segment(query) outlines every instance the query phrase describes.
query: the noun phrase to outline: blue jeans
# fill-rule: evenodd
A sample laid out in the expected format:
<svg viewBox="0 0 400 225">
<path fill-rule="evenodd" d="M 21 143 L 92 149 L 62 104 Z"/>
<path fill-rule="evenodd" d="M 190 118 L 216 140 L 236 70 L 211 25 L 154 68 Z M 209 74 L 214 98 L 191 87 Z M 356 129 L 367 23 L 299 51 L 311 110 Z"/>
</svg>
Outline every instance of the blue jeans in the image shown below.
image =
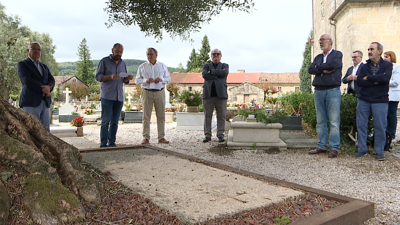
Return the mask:
<svg viewBox="0 0 400 225">
<path fill-rule="evenodd" d="M 50 112 L 49 108 L 48 108 L 45 100 L 42 100 L 39 106 L 35 107 L 23 107 L 23 111 L 27 112 L 32 114 L 39 119 L 39 120 L 50 133 Z"/>
<path fill-rule="evenodd" d="M 367 153 L 367 141 L 368 120 L 372 110 L 374 125 L 374 149 L 377 154 L 383 154 L 386 141 L 386 131 L 387 115 L 388 103 L 370 103 L 360 99 L 358 100 L 356 120 L 358 136 L 357 141 L 358 139 L 358 152 Z"/>
<path fill-rule="evenodd" d="M 397 124 L 397 113 L 398 101 L 389 101 L 388 106 L 387 124 L 387 130 L 391 135 L 394 140 L 396 132 Z"/>
<path fill-rule="evenodd" d="M 330 125 L 329 142 L 331 150 L 340 150 L 340 113 L 341 95 L 340 88 L 332 88 L 334 89 L 322 90 L 315 90 L 314 95 L 315 106 L 317 115 L 317 123 L 316 127 L 318 136 L 319 137 L 318 148 L 325 150 L 327 150 L 328 136 L 328 130 L 327 123 L 329 118 Z"/>
<path fill-rule="evenodd" d="M 117 129 L 118 129 L 118 122 L 121 112 L 123 104 L 123 102 L 104 99 L 102 97 L 101 101 L 102 113 L 102 120 L 101 124 L 100 137 L 101 143 L 100 147 L 104 147 L 111 146 L 115 145 Z"/>
</svg>

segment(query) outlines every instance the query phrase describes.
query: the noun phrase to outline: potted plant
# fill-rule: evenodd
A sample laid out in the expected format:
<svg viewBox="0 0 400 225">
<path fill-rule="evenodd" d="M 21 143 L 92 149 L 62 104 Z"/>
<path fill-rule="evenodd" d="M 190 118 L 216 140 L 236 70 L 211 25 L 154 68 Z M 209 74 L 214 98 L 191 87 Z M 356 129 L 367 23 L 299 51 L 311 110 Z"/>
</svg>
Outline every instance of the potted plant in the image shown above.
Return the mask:
<svg viewBox="0 0 400 225">
<path fill-rule="evenodd" d="M 76 118 L 71 121 L 71 125 L 77 127 L 77 131 L 76 132 L 78 137 L 82 137 L 83 135 L 83 127 L 82 127 L 85 122 L 84 122 L 83 118 L 79 116 L 79 117 Z"/>
<path fill-rule="evenodd" d="M 203 104 L 202 103 L 202 93 L 199 91 L 193 91 L 191 92 L 187 90 L 183 90 L 179 95 L 178 98 L 181 102 L 186 104 L 187 106 L 187 112 L 199 112 L 199 105 Z"/>
<path fill-rule="evenodd" d="M 143 115 L 142 106 L 143 105 L 139 102 L 135 104 L 135 108 L 133 108 L 130 104 L 126 104 L 126 109 L 123 117 L 123 121 L 126 122 L 137 122 L 141 123 L 143 118 Z"/>
<path fill-rule="evenodd" d="M 228 110 L 226 111 L 225 124 L 225 131 L 228 131 L 230 128 L 231 121 L 236 115 L 236 110 Z"/>
<path fill-rule="evenodd" d="M 265 124 L 282 122 L 281 121 L 288 117 L 287 112 L 283 109 L 279 107 L 275 106 L 276 107 L 273 106 L 271 110 L 265 109 L 267 108 L 261 105 L 257 104 L 253 106 L 248 104 L 240 104 L 236 113 L 236 115 L 238 115 L 250 122 L 256 122 L 256 121 L 265 123 Z"/>
</svg>

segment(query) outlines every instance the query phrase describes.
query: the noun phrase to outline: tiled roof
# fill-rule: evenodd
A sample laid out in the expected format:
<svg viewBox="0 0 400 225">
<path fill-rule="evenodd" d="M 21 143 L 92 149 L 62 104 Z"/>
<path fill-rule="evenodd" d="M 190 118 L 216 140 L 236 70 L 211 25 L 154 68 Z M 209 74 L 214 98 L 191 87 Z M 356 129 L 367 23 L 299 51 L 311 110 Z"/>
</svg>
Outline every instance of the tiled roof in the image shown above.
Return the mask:
<svg viewBox="0 0 400 225">
<path fill-rule="evenodd" d="M 229 73 L 227 80 L 227 84 L 235 84 L 248 82 L 253 84 L 261 82 L 267 82 L 273 84 L 280 84 L 284 83 L 291 84 L 298 84 L 300 81 L 298 73 L 263 73 L 259 72 L 257 73 Z M 171 83 L 184 84 L 200 84 L 205 83 L 201 73 L 170 73 L 171 79 Z M 135 83 L 134 79 L 128 83 L 133 84 Z"/>
<path fill-rule="evenodd" d="M 204 80 L 201 73 L 172 73 L 170 74 L 171 78 L 171 82 L 174 83 L 191 84 L 195 84 L 204 83 Z M 243 83 L 247 81 L 250 83 L 258 83 L 261 73 L 229 73 L 229 74 L 227 78 L 227 83 Z"/>
<path fill-rule="evenodd" d="M 75 78 L 81 82 L 83 84 L 87 86 L 89 86 L 83 82 L 77 77 L 73 75 L 68 75 L 70 76 L 54 76 L 55 81 L 55 85 L 59 85 L 63 84 L 67 82 L 73 78 Z"/>
<path fill-rule="evenodd" d="M 299 73 L 262 73 L 261 78 L 261 82 L 265 82 L 273 84 L 299 84 L 300 82 Z"/>
<path fill-rule="evenodd" d="M 54 76 L 55 81 L 55 85 L 59 85 L 64 83 L 73 78 L 74 77 L 76 76 L 71 75 L 69 76 Z"/>
</svg>

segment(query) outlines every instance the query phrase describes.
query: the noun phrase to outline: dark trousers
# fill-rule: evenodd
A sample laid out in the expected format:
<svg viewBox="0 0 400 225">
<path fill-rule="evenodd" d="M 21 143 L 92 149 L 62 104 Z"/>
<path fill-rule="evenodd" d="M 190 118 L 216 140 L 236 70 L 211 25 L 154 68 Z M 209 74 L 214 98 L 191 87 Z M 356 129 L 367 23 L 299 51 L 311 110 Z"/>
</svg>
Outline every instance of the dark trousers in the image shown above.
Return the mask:
<svg viewBox="0 0 400 225">
<path fill-rule="evenodd" d="M 217 137 L 224 137 L 225 127 L 225 122 L 227 107 L 227 99 L 224 98 L 212 97 L 211 98 L 203 99 L 203 105 L 205 118 L 204 119 L 204 133 L 206 137 L 210 137 L 211 139 L 211 125 L 213 112 L 214 108 L 216 108 L 217 118 Z"/>
<path fill-rule="evenodd" d="M 395 138 L 397 123 L 397 113 L 398 101 L 389 101 L 388 107 L 387 124 L 387 130 L 391 135 L 393 139 Z"/>
</svg>

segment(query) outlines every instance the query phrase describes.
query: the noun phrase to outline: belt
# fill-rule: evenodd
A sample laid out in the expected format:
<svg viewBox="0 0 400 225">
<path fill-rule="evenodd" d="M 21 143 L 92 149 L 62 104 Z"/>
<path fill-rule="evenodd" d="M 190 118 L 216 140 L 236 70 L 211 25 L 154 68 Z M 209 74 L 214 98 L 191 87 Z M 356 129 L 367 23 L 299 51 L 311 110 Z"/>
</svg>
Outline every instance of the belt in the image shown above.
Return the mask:
<svg viewBox="0 0 400 225">
<path fill-rule="evenodd" d="M 147 91 L 157 92 L 158 91 L 162 91 L 164 88 L 159 89 L 161 90 L 157 89 L 144 89 Z"/>
</svg>

